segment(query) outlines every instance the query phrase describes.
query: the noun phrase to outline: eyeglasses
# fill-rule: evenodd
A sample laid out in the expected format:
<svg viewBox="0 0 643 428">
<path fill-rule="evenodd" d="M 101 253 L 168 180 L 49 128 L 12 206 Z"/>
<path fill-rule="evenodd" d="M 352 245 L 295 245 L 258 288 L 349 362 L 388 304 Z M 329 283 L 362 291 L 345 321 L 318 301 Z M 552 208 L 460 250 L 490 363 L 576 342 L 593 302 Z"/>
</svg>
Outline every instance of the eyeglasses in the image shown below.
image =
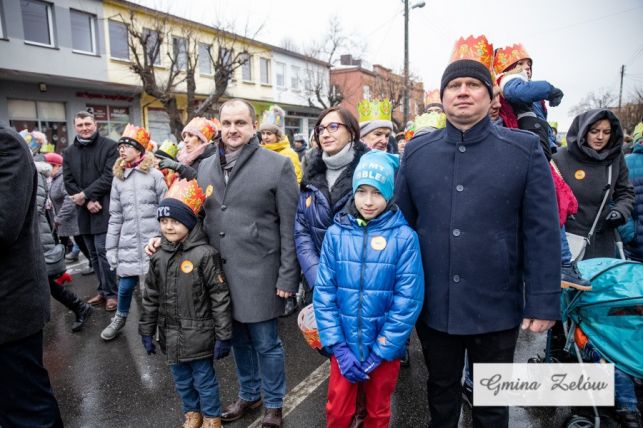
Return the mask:
<svg viewBox="0 0 643 428">
<path fill-rule="evenodd" d="M 332 134 L 338 131 L 341 125 L 342 126 L 346 127 L 344 123 L 332 122 L 325 126 L 321 125 L 320 125 L 315 128 L 315 132 L 317 135 L 321 135 L 325 130 L 329 130 L 327 131 Z"/>
</svg>

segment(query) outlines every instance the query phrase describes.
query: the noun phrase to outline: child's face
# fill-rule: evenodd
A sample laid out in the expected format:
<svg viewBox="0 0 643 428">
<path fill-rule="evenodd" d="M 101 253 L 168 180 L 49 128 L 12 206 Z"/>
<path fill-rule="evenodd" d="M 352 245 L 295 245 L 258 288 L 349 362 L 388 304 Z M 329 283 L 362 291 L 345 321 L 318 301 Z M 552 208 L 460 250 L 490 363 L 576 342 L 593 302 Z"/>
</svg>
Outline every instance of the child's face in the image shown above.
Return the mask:
<svg viewBox="0 0 643 428">
<path fill-rule="evenodd" d="M 372 186 L 363 184 L 359 186 L 356 191 L 354 196 L 356 208 L 365 220 L 370 220 L 380 215 L 385 209 L 387 205 L 387 202 L 378 189 Z"/>
<path fill-rule="evenodd" d="M 132 162 L 140 157 L 141 153 L 132 146 L 128 144 L 119 144 L 118 149 L 120 158 L 127 162 Z"/>
<path fill-rule="evenodd" d="M 160 226 L 161 232 L 166 239 L 172 243 L 176 243 L 180 242 L 186 238 L 189 233 L 189 229 L 184 225 L 178 221 L 172 218 L 168 217 L 162 217 L 160 220 Z"/>
</svg>

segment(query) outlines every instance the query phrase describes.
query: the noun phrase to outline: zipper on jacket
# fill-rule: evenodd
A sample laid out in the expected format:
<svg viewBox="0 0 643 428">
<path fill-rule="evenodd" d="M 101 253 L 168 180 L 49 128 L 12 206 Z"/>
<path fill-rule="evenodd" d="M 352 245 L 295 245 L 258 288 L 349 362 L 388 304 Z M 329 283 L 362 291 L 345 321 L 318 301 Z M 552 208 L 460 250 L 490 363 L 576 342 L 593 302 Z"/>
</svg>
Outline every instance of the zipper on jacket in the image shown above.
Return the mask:
<svg viewBox="0 0 643 428">
<path fill-rule="evenodd" d="M 359 304 L 358 313 L 358 329 L 357 333 L 358 339 L 358 346 L 360 361 L 363 361 L 365 357 L 362 352 L 362 315 L 363 299 L 364 283 L 365 261 L 366 251 L 367 247 L 368 227 L 368 222 L 364 227 L 364 236 L 361 261 L 360 274 Z"/>
</svg>

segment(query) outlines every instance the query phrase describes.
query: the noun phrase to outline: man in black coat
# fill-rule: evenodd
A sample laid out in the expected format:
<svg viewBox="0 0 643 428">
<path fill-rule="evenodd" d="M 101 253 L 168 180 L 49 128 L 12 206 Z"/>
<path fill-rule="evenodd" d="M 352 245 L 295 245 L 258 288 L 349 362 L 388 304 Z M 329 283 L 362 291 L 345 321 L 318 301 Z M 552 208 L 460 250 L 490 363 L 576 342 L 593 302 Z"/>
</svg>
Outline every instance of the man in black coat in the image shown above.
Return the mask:
<svg viewBox="0 0 643 428">
<path fill-rule="evenodd" d="M 461 380 L 465 349 L 472 363 L 511 363 L 520 326 L 534 332 L 545 332 L 560 318 L 560 236 L 554 186 L 549 167 L 537 137 L 529 132 L 499 128 L 492 124 L 488 116 L 493 93 L 490 71 L 478 61 L 458 60 L 449 65 L 442 76 L 441 95 L 447 119 L 446 128 L 413 139 L 406 147 L 402 166 L 397 178 L 396 193 L 397 201 L 406 218 L 419 235 L 425 275 L 425 303 L 417 328 L 429 374 L 428 397 L 432 427 L 457 427 L 461 404 Z M 504 407 L 473 407 L 474 427 L 508 427 L 508 409 Z"/>
<path fill-rule="evenodd" d="M 98 294 L 87 302 L 93 305 L 105 303 L 106 310 L 111 311 L 116 309 L 117 301 L 116 297 L 117 289 L 115 272 L 111 271 L 106 257 L 105 242 L 109 219 L 109 202 L 113 176 L 112 169 L 118 156 L 117 143 L 112 140 L 99 135 L 94 117 L 90 113 L 81 111 L 74 118 L 76 136 L 73 143 L 64 152 L 63 171 L 65 187 L 73 202 L 77 205 L 79 230 L 89 250 L 92 266 L 98 278 Z"/>
<path fill-rule="evenodd" d="M 13 131 L 0 126 L 0 376 L 0 427 L 43 427 L 62 426 L 59 409 L 52 392 L 47 371 L 43 366 L 42 357 L 43 338 L 42 330 L 49 317 L 49 291 L 44 259 L 38 232 L 38 214 L 36 208 L 37 174 L 31 153 L 23 139 Z"/>
</svg>

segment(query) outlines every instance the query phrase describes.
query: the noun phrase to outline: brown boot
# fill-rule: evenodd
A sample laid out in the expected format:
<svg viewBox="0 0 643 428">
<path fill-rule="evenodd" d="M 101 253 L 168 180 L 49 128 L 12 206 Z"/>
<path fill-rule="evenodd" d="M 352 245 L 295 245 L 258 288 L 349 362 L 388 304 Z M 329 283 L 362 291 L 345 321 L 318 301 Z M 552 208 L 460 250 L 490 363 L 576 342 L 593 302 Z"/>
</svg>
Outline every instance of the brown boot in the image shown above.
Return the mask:
<svg viewBox="0 0 643 428">
<path fill-rule="evenodd" d="M 240 398 L 238 398 L 235 402 L 227 406 L 223 411 L 221 417 L 222 421 L 227 422 L 233 421 L 241 418 L 248 410 L 258 408 L 262 403 L 261 399 L 254 401 L 246 401 Z"/>
<path fill-rule="evenodd" d="M 208 417 L 204 417 L 203 419 L 203 423 L 200 428 L 221 428 L 221 418 L 219 417 L 211 417 L 213 418 Z"/>
<path fill-rule="evenodd" d="M 282 428 L 282 408 L 266 408 L 263 418 L 261 428 Z"/>
<path fill-rule="evenodd" d="M 185 419 L 184 423 L 182 427 L 185 428 L 201 428 L 203 420 L 201 413 L 197 412 L 187 412 L 185 415 Z"/>
</svg>

